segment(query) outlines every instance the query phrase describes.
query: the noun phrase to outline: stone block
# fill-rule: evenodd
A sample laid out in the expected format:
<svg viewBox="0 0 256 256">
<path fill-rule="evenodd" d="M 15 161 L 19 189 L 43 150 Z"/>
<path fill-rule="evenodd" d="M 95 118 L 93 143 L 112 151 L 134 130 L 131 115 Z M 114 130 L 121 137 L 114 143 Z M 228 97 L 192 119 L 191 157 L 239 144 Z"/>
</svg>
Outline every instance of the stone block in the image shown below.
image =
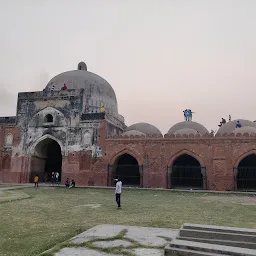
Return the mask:
<svg viewBox="0 0 256 256">
<path fill-rule="evenodd" d="M 256 229 L 238 228 L 234 227 L 222 226 L 206 225 L 196 224 L 184 223 L 182 227 L 184 229 L 202 230 L 208 231 L 212 231 L 228 233 L 242 234 L 255 235 L 256 237 Z"/>
<path fill-rule="evenodd" d="M 212 231 L 197 230 L 187 229 L 181 229 L 180 232 L 180 236 L 183 237 L 189 237 L 200 238 L 209 239 L 226 240 L 243 242 L 256 243 L 256 236 L 254 235 L 241 234 L 229 233 L 220 232 Z"/>
<path fill-rule="evenodd" d="M 212 253 L 218 255 L 223 255 L 244 256 L 255 256 L 256 254 L 256 250 L 236 247 L 219 245 L 213 244 L 204 243 L 189 241 L 174 239 L 170 244 L 168 248 L 165 250 L 171 252 L 172 248 L 177 248 L 183 250 L 189 250 L 197 252 L 203 252 L 206 254 L 201 254 L 203 255 L 207 255 L 206 253 Z M 165 254 L 168 255 L 176 255 L 174 254 Z M 178 255 L 180 254 L 175 254 Z"/>
</svg>

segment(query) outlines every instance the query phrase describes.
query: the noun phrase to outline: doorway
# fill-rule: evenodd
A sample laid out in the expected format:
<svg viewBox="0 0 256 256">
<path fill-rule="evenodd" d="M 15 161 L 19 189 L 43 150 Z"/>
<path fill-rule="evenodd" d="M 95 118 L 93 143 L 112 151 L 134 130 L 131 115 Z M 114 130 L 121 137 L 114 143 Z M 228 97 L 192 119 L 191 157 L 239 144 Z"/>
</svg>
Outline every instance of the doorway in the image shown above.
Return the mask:
<svg viewBox="0 0 256 256">
<path fill-rule="evenodd" d="M 141 180 L 140 173 L 140 167 L 137 160 L 132 156 L 131 155 L 126 153 L 126 154 L 121 155 L 116 161 L 114 166 L 113 175 L 113 179 L 118 177 L 121 181 L 122 181 L 123 185 L 140 187 Z"/>
<path fill-rule="evenodd" d="M 172 166 L 171 177 L 171 187 L 173 188 L 194 189 L 203 189 L 203 176 L 201 170 L 202 169 L 200 164 L 198 160 L 194 158 L 194 157 L 187 154 L 183 154 L 175 159 Z"/>
<path fill-rule="evenodd" d="M 237 170 L 237 175 L 236 179 L 237 183 L 237 189 L 240 190 L 255 191 L 256 189 L 256 156 L 255 154 L 251 154 L 242 159 L 239 164 Z"/>
<path fill-rule="evenodd" d="M 50 182 L 51 180 L 51 173 L 54 172 L 58 172 L 60 176 L 59 177 L 59 181 L 61 181 L 62 165 L 62 159 L 61 148 L 57 141 L 54 141 L 56 140 L 49 138 L 47 138 L 41 141 L 35 146 L 34 153 L 31 159 L 31 182 L 33 182 L 33 179 L 36 174 L 39 176 L 39 182 Z"/>
</svg>

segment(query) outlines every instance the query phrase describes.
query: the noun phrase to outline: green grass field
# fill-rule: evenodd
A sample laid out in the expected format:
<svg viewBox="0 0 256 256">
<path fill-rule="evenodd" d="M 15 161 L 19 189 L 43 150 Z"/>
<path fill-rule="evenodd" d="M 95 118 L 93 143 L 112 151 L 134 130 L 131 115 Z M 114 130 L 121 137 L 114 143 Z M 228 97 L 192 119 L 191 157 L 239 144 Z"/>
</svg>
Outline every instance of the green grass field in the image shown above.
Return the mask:
<svg viewBox="0 0 256 256">
<path fill-rule="evenodd" d="M 37 189 L 31 188 L 15 190 L 10 193 L 5 192 L 2 196 L 3 198 L 0 202 L 0 256 L 6 255 L 10 256 L 17 255 L 34 256 L 52 247 L 56 244 L 64 241 L 79 233 L 99 224 L 116 224 L 161 227 L 174 228 L 179 228 L 184 222 L 206 224 L 235 226 L 239 227 L 256 228 L 256 197 L 218 194 L 180 192 L 144 190 L 132 190 L 124 189 L 122 195 L 122 210 L 117 210 L 114 198 L 114 190 L 108 189 L 90 189 L 78 188 L 74 189 L 56 188 L 42 188 Z M 100 204 L 101 207 L 95 208 L 88 207 L 88 204 Z"/>
</svg>

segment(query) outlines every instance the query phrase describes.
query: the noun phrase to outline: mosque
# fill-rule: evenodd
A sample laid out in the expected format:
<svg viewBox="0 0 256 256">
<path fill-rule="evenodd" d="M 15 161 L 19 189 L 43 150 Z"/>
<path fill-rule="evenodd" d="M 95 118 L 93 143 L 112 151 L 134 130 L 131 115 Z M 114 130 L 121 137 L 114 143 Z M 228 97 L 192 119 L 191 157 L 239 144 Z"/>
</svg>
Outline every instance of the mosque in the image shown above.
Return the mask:
<svg viewBox="0 0 256 256">
<path fill-rule="evenodd" d="M 172 126 L 167 133 L 163 135 L 158 128 L 151 124 L 140 122 L 127 127 L 123 116 L 118 113 L 118 106 L 115 92 L 107 81 L 94 73 L 88 71 L 85 62 L 80 62 L 76 70 L 68 71 L 53 77 L 42 91 L 30 92 L 22 92 L 18 94 L 16 116 L 0 117 L 0 144 L 1 148 L 0 165 L 0 182 L 8 182 L 25 183 L 32 182 L 35 174 L 39 174 L 39 181 L 47 182 L 53 171 L 60 173 L 61 183 L 65 182 L 66 178 L 74 179 L 78 185 L 91 186 L 113 186 L 115 177 L 119 177 L 125 186 L 132 186 L 144 188 L 191 189 L 226 191 L 249 191 L 256 190 L 256 123 L 248 120 L 239 119 L 241 127 L 236 128 L 236 120 L 227 122 L 220 127 L 216 134 L 211 133 L 201 124 L 190 120 L 177 123 Z"/>
</svg>

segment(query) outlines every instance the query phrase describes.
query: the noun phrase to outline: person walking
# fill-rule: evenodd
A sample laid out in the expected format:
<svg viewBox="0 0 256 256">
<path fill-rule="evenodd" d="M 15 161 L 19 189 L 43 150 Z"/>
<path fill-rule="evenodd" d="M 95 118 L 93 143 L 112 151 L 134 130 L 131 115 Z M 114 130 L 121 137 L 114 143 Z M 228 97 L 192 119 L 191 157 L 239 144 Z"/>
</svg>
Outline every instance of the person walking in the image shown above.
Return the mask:
<svg viewBox="0 0 256 256">
<path fill-rule="evenodd" d="M 36 174 L 34 178 L 35 189 L 37 187 L 38 189 L 38 184 L 39 178 L 37 174 Z"/>
<path fill-rule="evenodd" d="M 118 206 L 118 209 L 121 209 L 121 197 L 122 183 L 120 179 L 118 177 L 116 180 L 115 178 L 116 184 L 115 194 L 116 198 L 116 202 Z"/>
</svg>

